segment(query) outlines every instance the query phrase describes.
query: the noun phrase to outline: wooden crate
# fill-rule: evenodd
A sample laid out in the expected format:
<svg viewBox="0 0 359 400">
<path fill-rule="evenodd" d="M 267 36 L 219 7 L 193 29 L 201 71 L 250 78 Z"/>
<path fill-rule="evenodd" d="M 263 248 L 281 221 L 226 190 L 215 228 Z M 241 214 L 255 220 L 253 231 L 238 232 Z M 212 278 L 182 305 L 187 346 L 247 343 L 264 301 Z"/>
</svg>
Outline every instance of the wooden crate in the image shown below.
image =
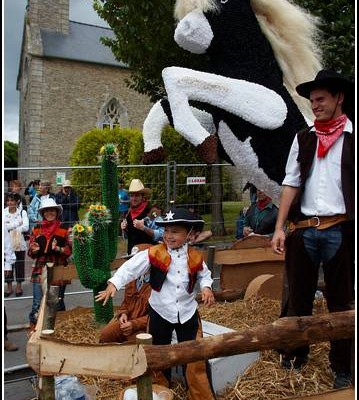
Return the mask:
<svg viewBox="0 0 359 400">
<path fill-rule="evenodd" d="M 215 254 L 214 264 L 221 265 L 220 286 L 222 290 L 231 289 L 240 289 L 244 291 L 252 280 L 260 275 L 266 274 L 277 275 L 280 280 L 283 280 L 284 262 L 284 256 L 275 254 L 270 248 L 257 247 L 255 248 L 231 249 L 227 250 L 218 250 Z"/>
</svg>

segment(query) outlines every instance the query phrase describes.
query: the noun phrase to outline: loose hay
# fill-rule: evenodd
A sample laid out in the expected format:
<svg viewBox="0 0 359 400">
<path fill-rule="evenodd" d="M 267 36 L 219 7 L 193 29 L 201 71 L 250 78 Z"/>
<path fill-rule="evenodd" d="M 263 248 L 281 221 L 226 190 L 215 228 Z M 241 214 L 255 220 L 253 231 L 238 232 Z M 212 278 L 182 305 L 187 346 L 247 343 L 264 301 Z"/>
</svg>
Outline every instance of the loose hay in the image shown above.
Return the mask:
<svg viewBox="0 0 359 400">
<path fill-rule="evenodd" d="M 302 396 L 324 392 L 332 388 L 333 379 L 328 360 L 329 342 L 323 342 L 312 345 L 308 364 L 304 366 L 300 372 L 293 370 L 288 371 L 280 367 L 278 352 L 271 350 L 262 352 L 260 358 L 255 362 L 240 376 L 232 387 L 228 387 L 224 392 L 217 396 L 217 400 L 267 400 L 282 399 L 293 396 Z M 275 300 L 253 297 L 246 300 L 239 300 L 232 302 L 220 302 L 209 308 L 200 305 L 200 313 L 202 319 L 240 331 L 247 328 L 270 323 L 276 320 L 280 312 L 280 303 Z M 64 340 L 74 343 L 98 343 L 99 333 L 99 325 L 94 321 L 93 310 L 79 307 L 73 310 L 58 313 L 55 326 L 55 336 Z M 134 383 L 108 379 L 85 376 L 79 376 L 80 381 L 86 385 L 96 385 L 98 389 L 96 400 L 118 400 L 119 394 L 122 389 Z M 173 383 L 174 400 L 188 400 L 184 386 L 180 381 Z M 327 312 L 325 300 L 316 300 L 314 304 L 314 313 L 323 313 Z"/>
</svg>

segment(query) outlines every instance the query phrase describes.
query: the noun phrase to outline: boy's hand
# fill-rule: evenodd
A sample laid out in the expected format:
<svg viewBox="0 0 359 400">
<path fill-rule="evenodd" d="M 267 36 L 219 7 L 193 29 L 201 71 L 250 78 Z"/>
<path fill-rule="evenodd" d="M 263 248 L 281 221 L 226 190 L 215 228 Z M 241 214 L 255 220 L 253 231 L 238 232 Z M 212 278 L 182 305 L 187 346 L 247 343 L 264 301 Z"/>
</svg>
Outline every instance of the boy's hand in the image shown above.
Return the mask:
<svg viewBox="0 0 359 400">
<path fill-rule="evenodd" d="M 214 296 L 212 290 L 208 287 L 204 287 L 202 290 L 201 295 L 202 293 L 202 300 L 204 304 L 205 305 L 209 306 L 213 304 L 214 304 L 215 300 L 214 301 Z"/>
<path fill-rule="evenodd" d="M 121 324 L 123 324 L 127 322 L 128 320 L 127 314 L 123 313 L 119 316 L 119 318 L 118 319 Z"/>
<path fill-rule="evenodd" d="M 131 321 L 127 321 L 127 322 L 120 325 L 121 328 L 124 334 L 127 336 L 131 335 L 133 331 L 133 325 Z"/>
<path fill-rule="evenodd" d="M 109 283 L 107 287 L 104 291 L 100 291 L 95 297 L 95 301 L 98 302 L 103 301 L 103 306 L 106 305 L 107 302 L 110 297 L 113 298 L 117 290 L 115 286 L 111 283 Z"/>
</svg>

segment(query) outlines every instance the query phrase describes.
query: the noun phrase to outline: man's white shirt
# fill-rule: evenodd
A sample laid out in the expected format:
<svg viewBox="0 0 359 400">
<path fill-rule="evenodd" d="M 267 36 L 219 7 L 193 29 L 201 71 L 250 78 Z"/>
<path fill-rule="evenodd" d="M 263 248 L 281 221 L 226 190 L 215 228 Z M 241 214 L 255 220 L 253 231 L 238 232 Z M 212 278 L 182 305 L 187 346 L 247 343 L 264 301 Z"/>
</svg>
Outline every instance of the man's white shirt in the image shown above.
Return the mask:
<svg viewBox="0 0 359 400">
<path fill-rule="evenodd" d="M 301 211 L 304 215 L 311 216 L 330 216 L 338 214 L 345 214 L 346 211 L 342 189 L 341 178 L 341 164 L 344 135 L 343 133 L 337 140 L 328 152 L 324 158 L 317 158 L 317 148 L 308 178 L 306 182 L 301 204 Z M 297 135 L 293 141 L 286 165 L 286 175 L 281 185 L 286 185 L 296 187 L 300 187 L 300 165 L 297 161 L 299 147 Z M 353 127 L 351 121 L 348 120 L 343 130 L 352 133 Z M 317 147 L 319 142 L 317 139 Z M 314 128 L 312 129 L 314 135 Z"/>
</svg>

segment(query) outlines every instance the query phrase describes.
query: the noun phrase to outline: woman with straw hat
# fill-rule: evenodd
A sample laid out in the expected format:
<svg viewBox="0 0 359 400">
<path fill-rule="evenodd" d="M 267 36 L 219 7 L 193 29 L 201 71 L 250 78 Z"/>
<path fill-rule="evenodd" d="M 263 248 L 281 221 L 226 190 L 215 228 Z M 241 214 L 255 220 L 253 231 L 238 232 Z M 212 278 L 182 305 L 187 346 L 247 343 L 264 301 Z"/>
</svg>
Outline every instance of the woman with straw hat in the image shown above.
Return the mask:
<svg viewBox="0 0 359 400">
<path fill-rule="evenodd" d="M 53 198 L 48 198 L 43 200 L 38 210 L 43 220 L 32 229 L 30 237 L 28 256 L 36 260 L 32 270 L 31 281 L 33 284 L 33 300 L 32 309 L 29 315 L 30 323 L 30 332 L 34 330 L 36 325 L 39 310 L 43 293 L 43 285 L 46 283 L 45 278 L 48 267 L 55 265 L 66 265 L 68 257 L 72 254 L 72 247 L 69 238 L 69 233 L 68 229 L 61 226 L 62 205 L 57 204 Z M 63 300 L 65 285 L 72 282 L 67 280 L 47 282 L 47 286 L 52 285 L 60 285 L 59 296 L 58 310 L 64 310 L 65 306 Z"/>
</svg>

